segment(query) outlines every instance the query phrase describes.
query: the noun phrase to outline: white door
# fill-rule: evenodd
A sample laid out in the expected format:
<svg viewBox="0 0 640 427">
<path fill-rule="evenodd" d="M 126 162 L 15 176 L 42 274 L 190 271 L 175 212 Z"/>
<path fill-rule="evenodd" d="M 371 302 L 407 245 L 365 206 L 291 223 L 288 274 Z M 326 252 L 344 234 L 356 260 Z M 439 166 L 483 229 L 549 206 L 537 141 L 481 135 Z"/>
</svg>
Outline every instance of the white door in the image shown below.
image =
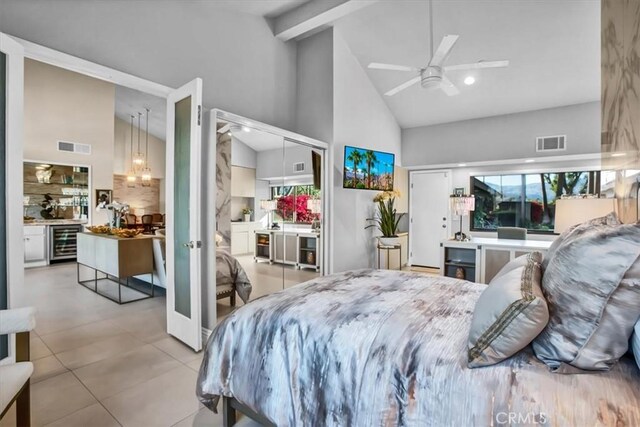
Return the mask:
<svg viewBox="0 0 640 427">
<path fill-rule="evenodd" d="M 167 221 L 166 257 L 167 277 L 167 332 L 199 352 L 202 348 L 201 299 L 201 274 L 202 242 L 200 216 L 201 212 L 201 196 L 202 80 L 198 78 L 172 92 L 167 99 L 167 132 L 166 137 L 167 157 L 166 191 Z"/>
<path fill-rule="evenodd" d="M 16 307 L 21 306 L 20 294 L 23 290 L 24 267 L 23 260 L 23 220 L 22 216 L 23 180 L 23 134 L 24 52 L 22 46 L 5 34 L 0 33 L 0 162 L 3 175 L 0 180 L 0 309 Z M 12 358 L 15 353 L 15 339 L 9 340 L 7 336 L 0 336 L 0 360 L 8 356 Z"/>
<path fill-rule="evenodd" d="M 443 172 L 411 172 L 410 177 L 410 231 L 409 235 L 410 243 L 410 265 L 439 268 L 440 264 L 440 242 L 449 237 L 449 198 L 451 190 L 451 174 L 448 170 Z"/>
</svg>

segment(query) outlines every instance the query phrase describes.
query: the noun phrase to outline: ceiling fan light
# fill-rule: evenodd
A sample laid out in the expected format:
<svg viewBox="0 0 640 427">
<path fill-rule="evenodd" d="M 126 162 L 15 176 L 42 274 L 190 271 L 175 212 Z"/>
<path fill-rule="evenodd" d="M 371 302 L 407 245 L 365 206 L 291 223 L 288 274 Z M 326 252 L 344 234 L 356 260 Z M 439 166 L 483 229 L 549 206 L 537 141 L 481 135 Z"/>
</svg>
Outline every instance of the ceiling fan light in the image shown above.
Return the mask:
<svg viewBox="0 0 640 427">
<path fill-rule="evenodd" d="M 467 85 L 472 85 L 474 84 L 476 80 L 475 77 L 471 76 L 467 76 L 464 80 L 464 83 Z"/>
</svg>

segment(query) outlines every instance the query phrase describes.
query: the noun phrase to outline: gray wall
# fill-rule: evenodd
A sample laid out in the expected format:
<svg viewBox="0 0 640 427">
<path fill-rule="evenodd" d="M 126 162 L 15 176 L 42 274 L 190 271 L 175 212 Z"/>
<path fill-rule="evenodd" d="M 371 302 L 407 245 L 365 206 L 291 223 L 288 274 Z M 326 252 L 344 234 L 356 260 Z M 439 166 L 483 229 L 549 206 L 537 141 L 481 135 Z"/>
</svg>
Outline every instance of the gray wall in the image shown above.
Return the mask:
<svg viewBox="0 0 640 427">
<path fill-rule="evenodd" d="M 303 175 L 312 175 L 312 148 L 300 145 L 294 146 L 286 145 L 285 149 L 277 149 L 261 151 L 257 153 L 257 162 L 256 175 L 257 179 L 264 179 L 276 181 L 278 180 L 273 178 L 283 179 L 283 177 L 295 179 L 296 176 Z M 301 162 L 305 163 L 305 171 L 298 173 L 293 173 L 293 164 Z"/>
<path fill-rule="evenodd" d="M 231 165 L 236 166 L 255 169 L 257 164 L 257 152 L 247 145 L 232 135 L 231 142 Z"/>
<path fill-rule="evenodd" d="M 376 234 L 372 229 L 364 230 L 367 223 L 366 218 L 372 217 L 374 210 L 373 197 L 378 193 L 374 191 L 346 189 L 342 188 L 344 152 L 344 145 L 353 145 L 396 154 L 396 163 L 401 165 L 401 130 L 392 114 L 339 33 L 334 30 L 334 135 L 333 139 L 334 151 L 333 242 L 333 271 L 337 272 L 352 269 L 374 267 Z"/>
<path fill-rule="evenodd" d="M 296 60 L 296 43 L 282 43 L 274 37 L 266 21 L 262 17 L 225 10 L 208 1 L 125 1 L 28 0 L 0 0 L 0 31 L 91 61 L 172 87 L 178 87 L 198 76 L 204 79 L 204 105 L 210 108 L 216 107 L 287 129 L 292 129 L 295 121 Z"/>
<path fill-rule="evenodd" d="M 544 156 L 535 152 L 535 136 L 567 135 L 567 150 L 563 152 L 552 152 L 544 155 L 563 155 L 600 153 L 600 101 L 583 104 L 456 122 L 402 130 L 402 140 L 403 166 L 414 166 L 461 163 L 502 159 L 513 159 Z"/>
<path fill-rule="evenodd" d="M 296 124 L 296 131 L 301 134 L 329 143 L 333 141 L 333 70 L 334 66 L 333 51 L 333 27 L 322 32 L 298 42 L 297 71 Z"/>
</svg>

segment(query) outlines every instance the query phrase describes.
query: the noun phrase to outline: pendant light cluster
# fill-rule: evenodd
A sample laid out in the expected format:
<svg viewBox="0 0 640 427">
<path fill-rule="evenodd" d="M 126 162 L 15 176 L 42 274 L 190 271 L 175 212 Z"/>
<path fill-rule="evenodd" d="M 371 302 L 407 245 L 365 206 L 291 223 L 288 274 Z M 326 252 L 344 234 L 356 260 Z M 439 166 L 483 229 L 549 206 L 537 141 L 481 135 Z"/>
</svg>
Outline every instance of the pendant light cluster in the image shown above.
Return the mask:
<svg viewBox="0 0 640 427">
<path fill-rule="evenodd" d="M 149 145 L 149 114 L 150 110 L 146 108 L 145 150 L 144 155 L 141 151 L 141 117 L 143 113 L 138 112 L 137 141 L 137 150 L 134 155 L 134 123 L 135 115 L 130 115 L 130 155 L 131 163 L 129 172 L 127 176 L 128 187 L 135 187 L 139 176 L 142 187 L 147 187 L 151 185 L 151 170 L 148 165 Z"/>
</svg>

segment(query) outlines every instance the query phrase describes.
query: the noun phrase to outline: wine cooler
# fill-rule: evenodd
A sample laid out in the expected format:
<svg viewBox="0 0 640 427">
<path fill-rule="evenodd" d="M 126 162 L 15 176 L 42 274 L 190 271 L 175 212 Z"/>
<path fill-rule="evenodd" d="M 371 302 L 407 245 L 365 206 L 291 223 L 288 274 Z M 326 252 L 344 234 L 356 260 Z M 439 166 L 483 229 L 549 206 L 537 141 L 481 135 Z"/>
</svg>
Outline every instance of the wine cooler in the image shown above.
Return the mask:
<svg viewBox="0 0 640 427">
<path fill-rule="evenodd" d="M 77 233 L 82 231 L 82 225 L 53 225 L 49 227 L 50 231 L 50 249 L 49 258 L 51 261 L 76 259 L 77 253 Z"/>
</svg>

